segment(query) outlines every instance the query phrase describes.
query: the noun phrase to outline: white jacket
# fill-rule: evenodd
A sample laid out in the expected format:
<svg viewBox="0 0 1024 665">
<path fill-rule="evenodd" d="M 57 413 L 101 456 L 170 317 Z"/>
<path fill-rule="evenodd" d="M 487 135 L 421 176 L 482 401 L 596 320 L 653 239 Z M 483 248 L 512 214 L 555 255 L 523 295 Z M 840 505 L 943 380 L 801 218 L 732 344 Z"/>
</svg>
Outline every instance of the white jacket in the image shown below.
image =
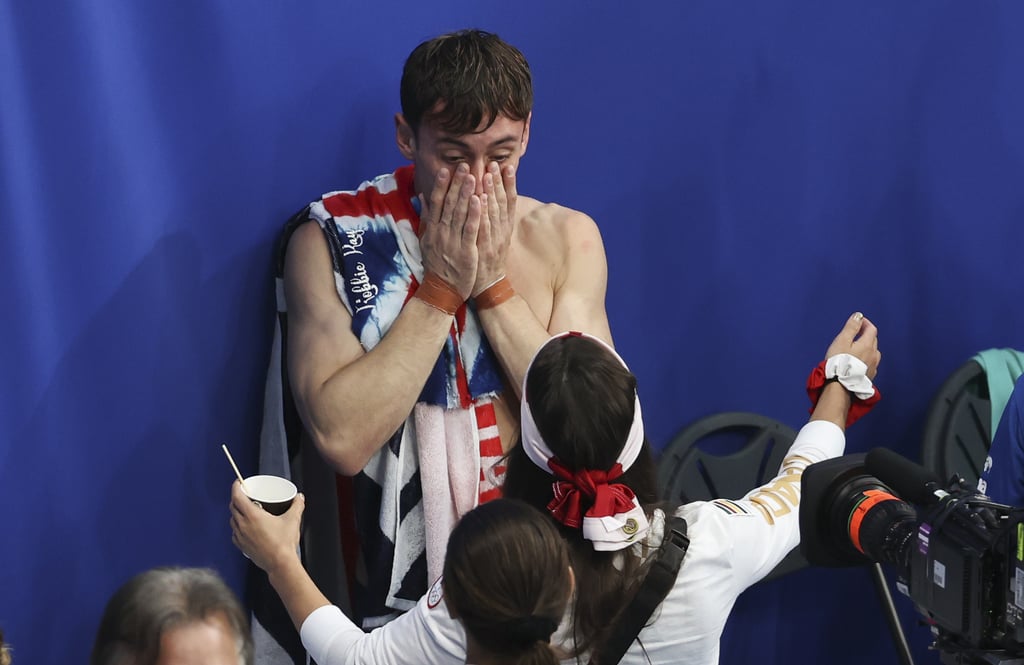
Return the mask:
<svg viewBox="0 0 1024 665">
<path fill-rule="evenodd" d="M 846 443 L 843 431 L 832 423 L 817 420 L 804 425 L 792 446 L 777 477 L 736 501 L 719 500 L 686 504 L 676 511 L 686 520 L 690 545 L 673 588 L 640 635 L 640 643 L 635 640 L 621 661 L 625 665 L 669 663 L 687 665 L 718 665 L 719 639 L 738 594 L 768 574 L 799 542 L 799 503 L 801 474 L 809 464 L 842 455 Z M 318 607 L 304 622 L 300 631 L 304 646 L 320 665 L 465 663 L 465 634 L 462 625 L 448 615 L 439 580 L 411 611 L 371 633 L 364 633 L 335 606 Z M 657 549 L 663 537 L 665 515 L 655 510 L 646 544 Z M 556 636 L 572 633 L 564 625 Z M 581 655 L 579 663 L 589 659 Z"/>
</svg>

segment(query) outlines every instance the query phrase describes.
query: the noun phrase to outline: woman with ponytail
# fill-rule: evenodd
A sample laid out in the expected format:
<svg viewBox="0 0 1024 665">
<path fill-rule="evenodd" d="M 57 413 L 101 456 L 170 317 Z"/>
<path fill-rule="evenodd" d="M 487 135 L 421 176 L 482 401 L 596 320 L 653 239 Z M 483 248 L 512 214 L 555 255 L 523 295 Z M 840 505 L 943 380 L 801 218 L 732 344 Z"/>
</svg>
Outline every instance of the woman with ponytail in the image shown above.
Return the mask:
<svg viewBox="0 0 1024 665">
<path fill-rule="evenodd" d="M 566 545 L 553 523 L 533 508 L 524 503 L 508 499 L 501 499 L 483 504 L 463 517 L 450 536 L 444 565 L 443 592 L 450 614 L 464 625 L 467 636 L 467 661 L 484 665 L 557 665 L 559 660 L 549 641 L 563 619 L 574 584 Z"/>
<path fill-rule="evenodd" d="M 552 337 L 537 351 L 523 379 L 520 444 L 510 452 L 502 505 L 525 511 L 522 524 L 491 502 L 469 512 L 451 535 L 443 577 L 413 609 L 372 633 L 364 634 L 316 590 L 296 555 L 302 498 L 281 518 L 267 515 L 251 504 L 235 482 L 232 525 L 236 544 L 266 571 L 287 607 L 311 656 L 319 663 L 553 663 L 557 653 L 564 663 L 717 665 L 721 632 L 738 595 L 770 572 L 799 542 L 800 477 L 807 465 L 844 454 L 845 428 L 880 398 L 872 382 L 881 358 L 875 326 L 858 312 L 848 319 L 807 382 L 813 405 L 810 421 L 801 429 L 774 479 L 739 499 L 696 502 L 676 507 L 658 506 L 654 464 L 644 430 L 636 379 L 619 355 L 600 339 L 573 331 Z M 667 594 L 635 637 L 626 631 L 628 645 L 620 656 L 608 642 L 652 568 L 653 554 L 661 549 L 669 522 L 685 519 L 689 545 Z M 553 544 L 541 524 L 557 528 L 568 547 L 568 556 L 539 552 Z M 577 585 L 559 629 L 554 622 L 566 605 L 570 569 Z M 533 508 L 507 502 L 516 498 Z"/>
<path fill-rule="evenodd" d="M 644 433 L 636 379 L 615 351 L 597 338 L 572 333 L 552 338 L 536 355 L 524 380 L 520 445 L 511 450 L 504 491 L 506 496 L 519 498 L 551 514 L 569 545 L 580 590 L 573 607 L 574 628 L 568 637 L 570 654 L 586 654 L 593 651 L 643 579 L 649 554 L 657 547 L 646 546 L 644 538 L 650 529 L 651 516 L 658 516 L 660 529 L 664 524 L 664 512 L 655 512 L 658 501 L 655 466 Z M 608 523 L 620 525 L 618 529 L 608 530 Z"/>
<path fill-rule="evenodd" d="M 306 572 L 296 552 L 304 500 L 300 493 L 289 512 L 279 518 L 264 512 L 243 494 L 236 480 L 231 502 L 233 539 L 238 547 L 266 572 L 283 601 L 313 659 L 322 665 L 339 665 L 345 663 L 473 663 L 479 665 L 558 665 L 559 656 L 549 642 L 563 619 L 575 585 L 566 544 L 551 520 L 526 503 L 509 499 L 497 499 L 478 506 L 460 519 L 449 538 L 443 573 L 415 609 L 367 635 L 326 599 Z"/>
<path fill-rule="evenodd" d="M 774 479 L 739 499 L 696 502 L 673 508 L 656 505 L 656 474 L 645 435 L 635 378 L 615 351 L 597 338 L 573 332 L 554 337 L 537 352 L 524 379 L 521 407 L 521 445 L 511 450 L 504 495 L 521 499 L 551 514 L 569 544 L 578 589 L 572 608 L 573 623 L 561 641 L 574 662 L 608 665 L 615 663 L 680 663 L 688 665 L 717 665 L 720 636 L 738 594 L 768 574 L 799 542 L 800 475 L 809 464 L 843 454 L 845 427 L 880 397 L 871 382 L 880 361 L 876 327 L 858 312 L 850 317 L 809 379 L 808 390 L 815 404 L 810 420 L 800 431 Z M 668 515 L 685 519 L 689 544 L 673 586 L 619 659 L 605 652 L 606 643 L 647 574 L 652 557 L 663 542 Z"/>
</svg>

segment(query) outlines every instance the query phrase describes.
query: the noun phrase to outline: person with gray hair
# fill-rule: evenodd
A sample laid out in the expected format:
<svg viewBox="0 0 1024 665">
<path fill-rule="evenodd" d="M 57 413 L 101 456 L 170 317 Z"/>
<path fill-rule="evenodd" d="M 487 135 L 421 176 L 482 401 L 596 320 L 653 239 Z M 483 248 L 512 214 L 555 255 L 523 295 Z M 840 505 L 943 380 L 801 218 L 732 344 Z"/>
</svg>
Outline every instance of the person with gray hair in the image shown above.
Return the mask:
<svg viewBox="0 0 1024 665">
<path fill-rule="evenodd" d="M 107 603 L 92 650 L 90 665 L 163 665 L 167 663 L 178 665 L 253 665 L 253 645 L 247 617 L 237 597 L 216 571 L 206 568 L 162 567 L 139 573 L 117 590 Z"/>
<path fill-rule="evenodd" d="M 4 641 L 4 635 L 2 629 L 0 629 L 0 665 L 11 665 L 11 651 L 8 644 Z"/>
</svg>

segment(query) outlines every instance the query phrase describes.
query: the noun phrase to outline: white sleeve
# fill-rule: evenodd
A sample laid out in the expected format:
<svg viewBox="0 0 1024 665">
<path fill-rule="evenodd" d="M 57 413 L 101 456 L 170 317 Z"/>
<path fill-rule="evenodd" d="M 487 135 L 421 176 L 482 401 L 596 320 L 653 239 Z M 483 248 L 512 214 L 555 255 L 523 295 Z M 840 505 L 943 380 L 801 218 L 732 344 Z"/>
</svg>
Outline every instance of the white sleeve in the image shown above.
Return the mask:
<svg viewBox="0 0 1024 665">
<path fill-rule="evenodd" d="M 719 511 L 732 543 L 732 562 L 736 581 L 743 589 L 764 577 L 800 542 L 799 525 L 799 509 L 802 472 L 811 464 L 841 455 L 845 447 L 845 436 L 843 430 L 833 423 L 826 421 L 810 421 L 801 429 L 789 450 L 776 477 L 767 483 L 753 490 L 737 501 L 717 500 L 711 502 Z"/>
<path fill-rule="evenodd" d="M 304 647 L 319 665 L 347 665 L 379 663 L 385 665 L 417 665 L 424 662 L 441 664 L 465 664 L 465 634 L 461 624 L 450 617 L 442 598 L 431 607 L 425 595 L 413 609 L 387 624 L 368 633 L 364 632 L 334 605 L 320 607 L 308 616 L 301 626 L 300 635 Z"/>
<path fill-rule="evenodd" d="M 337 641 L 348 643 L 361 639 L 365 633 L 357 626 L 335 605 L 325 605 L 313 611 L 304 621 L 300 629 L 300 638 L 305 648 L 316 662 L 330 665 L 335 661 L 329 661 L 326 656 L 333 644 Z"/>
</svg>

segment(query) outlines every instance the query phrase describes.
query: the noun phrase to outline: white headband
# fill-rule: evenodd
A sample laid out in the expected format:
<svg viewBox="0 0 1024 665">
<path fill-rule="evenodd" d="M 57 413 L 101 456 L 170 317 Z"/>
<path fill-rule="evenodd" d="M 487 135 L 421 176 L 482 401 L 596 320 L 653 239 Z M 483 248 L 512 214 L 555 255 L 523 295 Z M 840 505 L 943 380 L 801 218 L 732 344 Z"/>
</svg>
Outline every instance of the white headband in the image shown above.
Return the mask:
<svg viewBox="0 0 1024 665">
<path fill-rule="evenodd" d="M 548 462 L 554 455 L 538 431 L 527 400 L 526 379 L 540 350 L 553 340 L 571 336 L 583 337 L 595 342 L 608 351 L 628 370 L 626 363 L 612 347 L 599 338 L 585 333 L 573 332 L 564 332 L 552 337 L 540 347 L 531 360 L 523 379 L 521 407 L 521 430 L 522 444 L 529 458 L 539 467 L 550 472 Z M 635 394 L 633 421 L 624 446 L 617 459 L 624 471 L 630 468 L 639 454 L 644 440 L 644 431 L 641 407 L 639 397 Z"/>
<path fill-rule="evenodd" d="M 592 541 L 596 550 L 615 550 L 622 549 L 643 536 L 648 528 L 648 521 L 644 512 L 630 489 L 623 484 L 613 484 L 617 487 L 623 488 L 631 501 L 631 507 L 623 506 L 613 514 L 597 515 L 592 508 L 582 520 L 583 536 Z M 531 360 L 523 379 L 521 406 L 521 438 L 523 449 L 534 464 L 548 473 L 553 473 L 552 459 L 557 460 L 538 430 L 528 403 L 526 386 L 529 373 L 540 351 L 553 340 L 571 336 L 584 337 L 595 342 L 609 352 L 628 370 L 628 366 L 612 347 L 599 338 L 580 332 L 566 332 L 554 336 L 543 344 Z M 638 395 L 634 393 L 634 409 L 633 420 L 626 440 L 616 460 L 624 472 L 632 466 L 641 451 L 644 440 L 644 432 L 641 407 Z M 554 486 L 555 498 L 549 506 L 553 513 L 558 513 L 553 508 L 564 496 L 566 489 L 563 482 L 556 482 Z"/>
</svg>

